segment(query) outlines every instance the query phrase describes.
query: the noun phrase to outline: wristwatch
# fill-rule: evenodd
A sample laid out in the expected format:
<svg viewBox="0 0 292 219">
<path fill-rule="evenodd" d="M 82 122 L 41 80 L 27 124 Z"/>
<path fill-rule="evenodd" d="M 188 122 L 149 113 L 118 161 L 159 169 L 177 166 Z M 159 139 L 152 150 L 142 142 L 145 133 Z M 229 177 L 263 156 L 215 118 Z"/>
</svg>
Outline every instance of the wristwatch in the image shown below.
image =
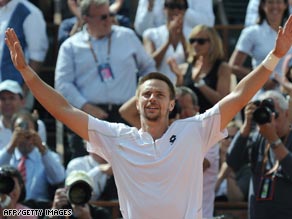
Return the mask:
<svg viewBox="0 0 292 219">
<path fill-rule="evenodd" d="M 205 83 L 204 79 L 200 79 L 198 82 L 194 82 L 193 86 L 198 88 L 203 86 L 207 84 Z"/>
<path fill-rule="evenodd" d="M 279 137 L 278 139 L 274 141 L 271 143 L 270 142 L 270 146 L 272 149 L 276 149 L 281 143 L 282 145 L 282 141 Z"/>
</svg>

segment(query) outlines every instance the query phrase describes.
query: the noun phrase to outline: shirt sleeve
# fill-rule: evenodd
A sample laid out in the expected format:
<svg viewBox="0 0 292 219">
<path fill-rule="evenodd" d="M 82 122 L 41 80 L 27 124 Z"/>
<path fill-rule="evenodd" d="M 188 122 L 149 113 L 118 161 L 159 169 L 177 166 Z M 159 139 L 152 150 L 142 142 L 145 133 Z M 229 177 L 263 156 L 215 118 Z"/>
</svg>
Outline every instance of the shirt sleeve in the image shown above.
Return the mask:
<svg viewBox="0 0 292 219">
<path fill-rule="evenodd" d="M 154 27 L 154 15 L 152 11 L 148 11 L 148 0 L 140 0 L 138 4 L 135 18 L 134 23 L 134 27 L 136 32 L 141 36 L 142 36 L 144 31 L 149 28 Z"/>
<path fill-rule="evenodd" d="M 46 174 L 48 180 L 51 185 L 57 184 L 63 182 L 65 179 L 65 169 L 62 164 L 57 154 L 49 150 L 42 156 L 42 159 L 44 167 Z"/>
<path fill-rule="evenodd" d="M 234 137 L 228 149 L 226 160 L 227 164 L 235 171 L 238 171 L 242 166 L 248 162 L 245 158 L 245 156 L 243 155 L 246 151 L 247 146 L 249 137 L 243 137 L 240 133 L 240 131 L 238 131 Z"/>
<path fill-rule="evenodd" d="M 292 162 L 292 154 L 290 150 L 289 153 L 285 158 L 280 161 L 281 166 L 286 175 L 288 176 L 291 181 L 292 177 L 292 168 L 291 170 Z"/>
<path fill-rule="evenodd" d="M 155 68 L 155 63 L 153 59 L 145 50 L 141 42 L 135 34 L 133 32 L 131 39 L 132 37 L 131 44 L 134 45 L 135 45 L 135 53 L 133 54 L 138 72 L 138 75 L 141 76 L 148 74 L 148 73 L 157 71 L 156 66 Z"/>
<path fill-rule="evenodd" d="M 253 31 L 253 26 L 249 27 L 247 27 L 243 29 L 238 40 L 236 45 L 236 49 L 249 55 L 251 55 L 252 50 L 253 46 L 253 37 L 254 37 L 252 33 Z"/>
<path fill-rule="evenodd" d="M 111 156 L 112 152 L 117 145 L 117 143 L 119 140 L 120 135 L 131 131 L 131 127 L 124 125 L 126 124 L 118 123 L 111 123 L 106 121 L 100 120 L 89 115 L 88 124 L 88 131 L 89 141 L 87 144 L 87 151 L 92 153 L 96 153 L 97 154 L 106 160 L 107 162 L 111 164 Z"/>
<path fill-rule="evenodd" d="M 201 123 L 199 133 L 200 131 L 200 136 L 202 139 L 204 157 L 210 148 L 215 146 L 220 140 L 227 136 L 227 129 L 221 130 L 223 131 L 220 130 L 221 118 L 219 106 L 218 103 L 204 113 L 190 118 L 192 119 L 196 119 L 200 121 Z"/>
<path fill-rule="evenodd" d="M 199 24 L 203 24 L 211 27 L 214 26 L 215 20 L 215 18 L 213 10 L 213 4 L 212 0 L 204 0 L 204 3 L 201 2 L 201 0 L 190 0 L 192 1 L 188 1 L 189 7 L 186 12 L 185 14 L 184 21 L 185 25 L 190 26 L 188 27 L 193 27 Z"/>
<path fill-rule="evenodd" d="M 43 62 L 46 56 L 48 49 L 49 44 L 46 29 L 46 23 L 42 14 L 41 11 L 32 11 L 28 16 L 24 22 L 23 25 L 24 32 L 26 40 L 29 58 L 31 60 L 42 62 Z"/>
<path fill-rule="evenodd" d="M 55 86 L 56 90 L 60 92 L 72 105 L 79 109 L 83 108 L 82 107 L 87 101 L 76 87 L 75 82 L 75 72 L 74 53 L 73 49 L 74 50 L 73 46 L 71 42 L 67 40 L 61 46 L 59 50 L 56 66 L 55 75 Z"/>
<path fill-rule="evenodd" d="M 12 157 L 12 154 L 8 153 L 6 149 L 7 148 L 2 148 L 4 149 L 0 150 L 0 166 L 4 165 L 8 165 L 9 164 Z"/>
</svg>

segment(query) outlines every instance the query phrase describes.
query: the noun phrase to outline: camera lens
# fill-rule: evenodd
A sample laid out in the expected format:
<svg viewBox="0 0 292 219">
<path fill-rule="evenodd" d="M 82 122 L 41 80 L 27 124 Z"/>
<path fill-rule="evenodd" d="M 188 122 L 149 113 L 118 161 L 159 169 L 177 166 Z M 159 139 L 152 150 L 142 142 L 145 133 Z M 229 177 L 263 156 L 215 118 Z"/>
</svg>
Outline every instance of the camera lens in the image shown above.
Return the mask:
<svg viewBox="0 0 292 219">
<path fill-rule="evenodd" d="M 13 190 L 15 183 L 12 177 L 3 175 L 0 174 L 0 194 L 8 194 Z"/>
<path fill-rule="evenodd" d="M 261 125 L 267 123 L 271 122 L 272 114 L 273 113 L 275 113 L 277 118 L 278 113 L 276 112 L 274 102 L 272 98 L 267 98 L 260 102 L 260 101 L 253 102 L 257 107 L 253 114 L 253 118 L 255 122 Z"/>
<path fill-rule="evenodd" d="M 271 122 L 271 118 L 272 112 L 268 107 L 260 107 L 256 109 L 253 114 L 253 118 L 255 122 L 261 125 L 267 123 Z"/>
<path fill-rule="evenodd" d="M 76 182 L 76 183 L 69 187 L 67 195 L 70 203 L 78 205 L 83 205 L 87 203 L 90 199 L 91 198 L 92 188 L 85 182 L 79 181 L 81 182 Z"/>
</svg>

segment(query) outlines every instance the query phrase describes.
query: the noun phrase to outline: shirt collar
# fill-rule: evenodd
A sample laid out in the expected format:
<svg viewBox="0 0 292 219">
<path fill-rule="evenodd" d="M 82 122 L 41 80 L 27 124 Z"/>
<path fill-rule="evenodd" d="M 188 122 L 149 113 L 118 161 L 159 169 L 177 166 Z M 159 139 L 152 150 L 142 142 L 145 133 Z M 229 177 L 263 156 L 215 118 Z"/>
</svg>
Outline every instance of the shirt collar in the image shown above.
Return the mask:
<svg viewBox="0 0 292 219">
<path fill-rule="evenodd" d="M 91 37 L 87 29 L 87 24 L 83 25 L 82 31 L 81 31 L 83 35 L 83 39 L 86 41 L 88 41 L 92 39 L 98 40 L 100 39 L 96 39 L 92 37 Z M 112 36 L 112 35 L 114 31 L 115 28 L 116 30 L 116 26 L 114 25 L 111 26 L 111 31 L 110 35 Z"/>
<path fill-rule="evenodd" d="M 262 24 L 265 28 L 269 30 L 269 31 L 276 32 L 268 23 L 265 19 Z"/>
<path fill-rule="evenodd" d="M 39 152 L 37 148 L 36 147 L 34 148 L 33 149 L 27 156 L 27 159 L 36 160 L 37 160 L 38 155 L 39 156 L 38 154 Z M 16 159 L 16 160 L 20 160 L 23 155 L 22 154 L 17 147 L 16 149 L 15 147 L 15 152 L 14 152 Z"/>
</svg>

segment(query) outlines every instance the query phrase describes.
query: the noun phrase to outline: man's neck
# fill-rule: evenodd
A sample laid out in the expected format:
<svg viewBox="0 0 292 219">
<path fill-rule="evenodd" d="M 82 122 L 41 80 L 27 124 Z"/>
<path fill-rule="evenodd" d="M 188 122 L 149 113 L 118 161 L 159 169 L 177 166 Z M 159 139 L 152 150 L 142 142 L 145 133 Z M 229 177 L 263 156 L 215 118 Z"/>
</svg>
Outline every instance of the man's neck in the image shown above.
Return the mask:
<svg viewBox="0 0 292 219">
<path fill-rule="evenodd" d="M 141 128 L 144 132 L 148 132 L 152 137 L 155 140 L 161 138 L 166 131 L 167 131 L 169 122 L 168 120 L 163 122 L 164 121 L 142 121 L 141 124 Z"/>
<path fill-rule="evenodd" d="M 101 33 L 97 31 L 94 29 L 87 28 L 87 30 L 90 36 L 96 39 L 101 39 L 105 37 L 110 35 L 111 31 L 107 33 Z"/>
</svg>

